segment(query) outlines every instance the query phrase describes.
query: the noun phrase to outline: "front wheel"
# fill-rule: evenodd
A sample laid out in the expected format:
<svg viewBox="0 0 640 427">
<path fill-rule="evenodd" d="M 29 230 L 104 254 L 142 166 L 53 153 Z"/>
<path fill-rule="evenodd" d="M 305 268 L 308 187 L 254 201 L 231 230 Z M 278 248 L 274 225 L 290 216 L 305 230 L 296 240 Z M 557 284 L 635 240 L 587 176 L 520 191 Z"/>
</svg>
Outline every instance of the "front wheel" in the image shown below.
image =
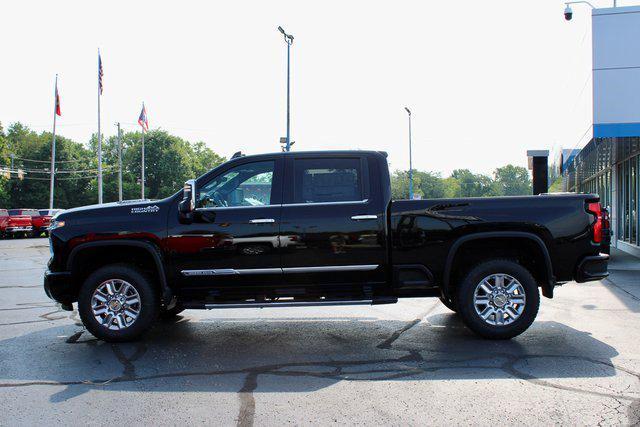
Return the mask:
<svg viewBox="0 0 640 427">
<path fill-rule="evenodd" d="M 136 340 L 153 325 L 159 314 L 159 299 L 158 292 L 144 273 L 134 267 L 124 264 L 116 264 L 103 267 L 97 270 L 86 279 L 80 291 L 78 302 L 78 311 L 85 327 L 96 337 L 108 342 L 122 342 Z"/>
<path fill-rule="evenodd" d="M 476 333 L 488 339 L 510 339 L 524 332 L 534 321 L 538 313 L 540 297 L 536 281 L 528 270 L 521 265 L 513 261 L 504 259 L 495 259 L 480 263 L 473 268 L 467 274 L 459 285 L 457 291 L 459 312 L 465 324 Z"/>
</svg>

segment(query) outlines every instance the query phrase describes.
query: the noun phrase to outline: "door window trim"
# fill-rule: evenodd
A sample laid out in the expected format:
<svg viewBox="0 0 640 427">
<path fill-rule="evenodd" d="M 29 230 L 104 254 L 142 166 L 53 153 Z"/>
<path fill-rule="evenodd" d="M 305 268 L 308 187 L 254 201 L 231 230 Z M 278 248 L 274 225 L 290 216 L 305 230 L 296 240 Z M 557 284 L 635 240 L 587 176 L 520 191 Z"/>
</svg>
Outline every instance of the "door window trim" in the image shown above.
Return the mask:
<svg viewBox="0 0 640 427">
<path fill-rule="evenodd" d="M 350 155 L 317 155 L 305 155 L 295 156 L 287 158 L 284 168 L 283 191 L 282 206 L 290 207 L 307 206 L 341 205 L 360 204 L 370 204 L 372 197 L 372 193 L 370 178 L 370 172 L 369 157 L 366 155 L 348 154 Z M 354 200 L 327 202 L 294 202 L 295 198 L 295 165 L 296 161 L 311 160 L 326 160 L 328 159 L 349 159 L 358 160 L 359 164 L 359 170 L 361 183 L 360 184 L 361 196 L 365 198 L 361 200 Z"/>
<path fill-rule="evenodd" d="M 284 184 L 284 159 L 280 156 L 275 156 L 258 159 L 242 159 L 242 161 L 234 162 L 217 173 L 211 173 L 206 175 L 206 182 L 203 178 L 196 180 L 198 192 L 212 180 L 222 175 L 239 166 L 255 163 L 270 161 L 274 162 L 272 185 L 270 198 L 273 203 L 268 205 L 250 206 L 237 206 L 195 207 L 194 212 L 203 212 L 220 210 L 235 209 L 267 208 L 272 207 L 282 207 L 283 194 Z"/>
<path fill-rule="evenodd" d="M 194 210 L 200 212 L 207 211 L 230 210 L 235 209 L 256 209 L 275 208 L 279 208 L 283 206 L 282 204 L 271 204 L 269 205 L 247 206 L 221 206 L 213 207 L 197 208 Z"/>
<path fill-rule="evenodd" d="M 325 202 L 320 202 L 298 203 L 283 203 L 282 206 L 292 207 L 309 206 L 335 205 L 342 205 L 361 204 L 365 204 L 369 203 L 369 199 L 365 199 L 363 200 L 347 201 Z"/>
</svg>

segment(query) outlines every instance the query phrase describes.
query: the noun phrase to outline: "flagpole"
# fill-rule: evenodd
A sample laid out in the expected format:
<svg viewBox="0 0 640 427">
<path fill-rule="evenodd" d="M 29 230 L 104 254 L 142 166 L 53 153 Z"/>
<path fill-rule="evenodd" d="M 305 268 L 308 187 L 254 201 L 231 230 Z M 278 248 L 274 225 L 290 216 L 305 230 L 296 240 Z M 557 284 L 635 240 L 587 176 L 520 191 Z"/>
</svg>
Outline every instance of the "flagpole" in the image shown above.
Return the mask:
<svg viewBox="0 0 640 427">
<path fill-rule="evenodd" d="M 101 116 L 100 111 L 100 102 L 101 94 L 100 79 L 101 81 L 100 72 L 100 50 L 98 49 L 99 60 L 98 79 L 98 101 L 97 105 L 98 113 L 98 135 L 97 133 L 98 141 L 98 203 L 101 204 L 103 203 L 103 193 L 102 170 L 102 144 L 101 135 L 100 120 Z"/>
<path fill-rule="evenodd" d="M 57 82 L 58 76 L 57 73 L 55 78 L 54 95 L 53 123 L 53 132 L 51 152 L 51 158 L 50 181 L 50 198 L 49 209 L 53 209 L 54 201 L 54 192 L 55 170 L 55 163 L 56 133 L 56 121 L 58 101 L 57 86 Z"/>
<path fill-rule="evenodd" d="M 142 129 L 142 152 L 141 161 L 142 165 L 141 170 L 141 193 L 142 197 L 141 197 L 144 201 L 145 197 L 145 138 L 144 140 L 145 131 L 143 127 Z"/>
</svg>

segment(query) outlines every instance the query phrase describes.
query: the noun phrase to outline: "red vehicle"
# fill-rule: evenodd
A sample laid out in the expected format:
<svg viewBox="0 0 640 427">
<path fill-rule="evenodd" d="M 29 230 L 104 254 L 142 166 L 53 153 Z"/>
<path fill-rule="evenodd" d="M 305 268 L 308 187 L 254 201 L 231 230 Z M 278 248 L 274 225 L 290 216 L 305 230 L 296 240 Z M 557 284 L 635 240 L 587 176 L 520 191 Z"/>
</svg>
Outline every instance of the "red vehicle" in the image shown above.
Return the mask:
<svg viewBox="0 0 640 427">
<path fill-rule="evenodd" d="M 32 222 L 33 232 L 34 236 L 38 236 L 43 233 L 48 233 L 48 229 L 53 216 L 61 210 L 57 209 L 52 209 L 54 210 L 46 209 L 41 209 L 37 211 L 38 215 L 32 217 Z"/>
<path fill-rule="evenodd" d="M 9 215 L 7 210 L 5 209 L 0 209 L 0 238 L 5 238 L 6 236 L 6 228 L 8 225 L 9 219 Z"/>
<path fill-rule="evenodd" d="M 17 236 L 22 235 L 27 237 L 33 234 L 32 216 L 33 217 L 38 215 L 38 211 L 34 209 L 8 209 L 9 218 L 7 226 L 5 229 L 5 233 L 9 236 Z"/>
</svg>

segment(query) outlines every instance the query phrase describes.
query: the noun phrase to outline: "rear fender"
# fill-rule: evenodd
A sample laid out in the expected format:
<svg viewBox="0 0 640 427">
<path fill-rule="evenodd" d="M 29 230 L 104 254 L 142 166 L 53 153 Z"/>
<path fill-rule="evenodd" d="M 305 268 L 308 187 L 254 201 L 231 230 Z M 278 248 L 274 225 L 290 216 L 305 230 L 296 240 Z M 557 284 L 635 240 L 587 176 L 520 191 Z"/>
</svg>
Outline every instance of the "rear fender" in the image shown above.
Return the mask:
<svg viewBox="0 0 640 427">
<path fill-rule="evenodd" d="M 555 284 L 551 258 L 547 247 L 542 239 L 538 236 L 532 233 L 526 232 L 506 232 L 484 232 L 472 234 L 461 237 L 453 243 L 446 258 L 442 291 L 444 297 L 451 298 L 453 294 L 455 285 L 451 279 L 454 260 L 457 253 L 462 245 L 471 241 L 485 239 L 508 238 L 527 239 L 535 243 L 540 250 L 544 261 L 544 267 L 545 273 L 541 285 L 543 295 L 548 298 L 552 298 Z"/>
</svg>

